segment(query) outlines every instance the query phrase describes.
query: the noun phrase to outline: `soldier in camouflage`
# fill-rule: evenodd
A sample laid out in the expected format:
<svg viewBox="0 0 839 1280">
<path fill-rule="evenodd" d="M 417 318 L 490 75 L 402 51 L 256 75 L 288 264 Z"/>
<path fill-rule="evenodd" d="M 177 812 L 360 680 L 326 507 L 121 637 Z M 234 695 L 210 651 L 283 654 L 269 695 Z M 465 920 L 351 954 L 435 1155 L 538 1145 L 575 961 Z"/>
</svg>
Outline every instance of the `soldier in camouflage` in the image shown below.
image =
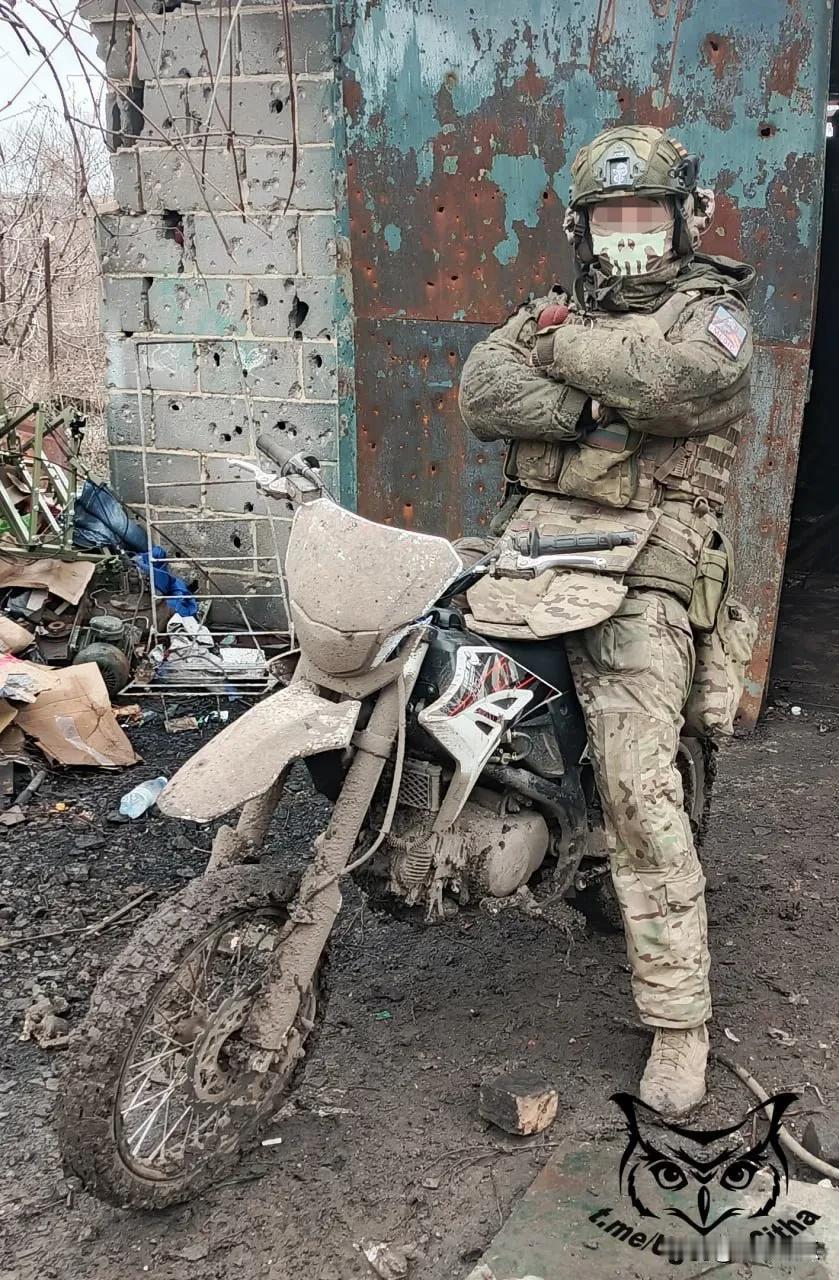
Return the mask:
<svg viewBox="0 0 839 1280">
<path fill-rule="evenodd" d="M 482 633 L 534 638 L 564 633 L 587 725 L 632 973 L 632 989 L 642 1021 L 655 1031 L 640 1090 L 643 1101 L 672 1117 L 684 1115 L 704 1097 L 711 1008 L 704 879 L 686 812 L 676 760 L 682 717 L 695 672 L 694 632 L 713 631 L 729 566 L 718 525 L 749 394 L 752 335 L 746 303 L 755 278 L 751 267 L 699 252 L 700 237 L 713 215 L 713 193 L 697 188 L 697 163 L 681 144 L 655 127 L 622 126 L 607 130 L 580 151 L 574 163 L 566 228 L 579 270 L 570 296 L 559 289 L 526 305 L 470 353 L 463 370 L 459 399 L 462 417 L 479 440 L 506 439 L 508 498 L 502 513 L 505 531 L 636 530 L 636 547 L 615 552 L 607 575 L 559 571 L 519 585 L 486 578 L 469 592 L 470 621 Z"/>
</svg>

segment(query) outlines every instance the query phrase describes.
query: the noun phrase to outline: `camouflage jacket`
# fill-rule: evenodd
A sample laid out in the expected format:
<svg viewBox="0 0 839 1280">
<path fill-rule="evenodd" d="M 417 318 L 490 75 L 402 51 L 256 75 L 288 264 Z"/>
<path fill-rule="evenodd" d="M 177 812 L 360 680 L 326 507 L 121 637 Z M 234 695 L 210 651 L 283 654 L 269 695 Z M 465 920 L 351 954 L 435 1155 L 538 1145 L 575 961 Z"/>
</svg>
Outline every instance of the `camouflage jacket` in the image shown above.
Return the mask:
<svg viewBox="0 0 839 1280">
<path fill-rule="evenodd" d="M 508 439 L 507 478 L 520 490 L 589 502 L 605 509 L 655 510 L 660 518 L 640 561 L 627 576 L 638 585 L 667 586 L 687 600 L 700 550 L 724 504 L 742 421 L 749 405 L 749 370 L 754 347 L 746 301 L 755 276 L 752 269 L 725 259 L 698 258 L 663 291 L 659 307 L 649 312 L 583 310 L 559 291 L 526 304 L 474 348 L 465 362 L 460 387 L 460 407 L 465 423 L 480 440 Z M 545 306 L 562 301 L 571 308 L 565 323 L 540 332 L 536 320 Z"/>
</svg>

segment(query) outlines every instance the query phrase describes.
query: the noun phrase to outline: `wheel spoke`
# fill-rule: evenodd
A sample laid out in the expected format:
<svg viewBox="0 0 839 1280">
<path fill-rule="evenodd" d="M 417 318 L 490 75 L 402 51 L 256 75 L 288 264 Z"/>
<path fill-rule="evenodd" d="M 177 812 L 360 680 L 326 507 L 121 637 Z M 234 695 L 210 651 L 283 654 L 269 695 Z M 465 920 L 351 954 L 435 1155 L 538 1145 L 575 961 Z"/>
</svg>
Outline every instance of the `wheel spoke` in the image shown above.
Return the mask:
<svg viewBox="0 0 839 1280">
<path fill-rule="evenodd" d="M 157 992 L 135 1044 L 134 1055 L 126 1062 L 117 1107 L 117 1132 L 127 1159 L 164 1178 L 182 1178 L 192 1166 L 204 1163 L 232 1136 L 246 1114 L 279 1085 L 277 1075 L 250 1078 L 248 1048 L 237 1038 L 253 997 L 280 951 L 287 923 L 279 914 L 265 913 L 221 925 L 186 957 Z M 305 1038 L 311 1008 L 305 1008 L 307 1018 L 298 1019 L 297 1033 Z"/>
</svg>

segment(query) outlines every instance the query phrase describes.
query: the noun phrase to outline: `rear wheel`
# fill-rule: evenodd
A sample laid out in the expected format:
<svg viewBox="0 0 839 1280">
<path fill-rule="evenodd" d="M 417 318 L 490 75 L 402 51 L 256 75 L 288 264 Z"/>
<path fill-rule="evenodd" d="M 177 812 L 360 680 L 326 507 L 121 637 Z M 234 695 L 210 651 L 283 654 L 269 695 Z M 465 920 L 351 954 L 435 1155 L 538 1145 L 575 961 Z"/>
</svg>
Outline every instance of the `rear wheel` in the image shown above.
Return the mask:
<svg viewBox="0 0 839 1280">
<path fill-rule="evenodd" d="M 240 1034 L 258 994 L 263 994 L 266 976 L 290 929 L 286 905 L 296 894 L 295 880 L 258 869 L 237 868 L 197 879 L 148 918 L 98 984 L 88 1014 L 71 1047 L 60 1104 L 59 1127 L 64 1162 L 94 1194 L 115 1204 L 159 1209 L 187 1198 L 219 1178 L 287 1094 L 324 1006 L 320 974 L 304 995 L 282 1052 L 267 1070 L 256 1070 L 253 1051 Z"/>
</svg>

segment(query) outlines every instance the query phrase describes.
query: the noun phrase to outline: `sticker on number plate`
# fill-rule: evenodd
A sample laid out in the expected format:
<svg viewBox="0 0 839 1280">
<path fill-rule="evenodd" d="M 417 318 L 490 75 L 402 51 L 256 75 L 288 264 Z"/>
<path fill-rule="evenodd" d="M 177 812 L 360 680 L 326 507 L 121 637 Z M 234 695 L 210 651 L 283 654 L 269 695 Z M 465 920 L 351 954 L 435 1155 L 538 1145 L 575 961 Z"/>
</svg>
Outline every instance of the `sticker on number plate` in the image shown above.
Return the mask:
<svg viewBox="0 0 839 1280">
<path fill-rule="evenodd" d="M 734 357 L 738 356 L 747 336 L 747 329 L 726 307 L 719 305 L 716 310 L 708 326 L 708 330 L 727 351 Z"/>
</svg>

